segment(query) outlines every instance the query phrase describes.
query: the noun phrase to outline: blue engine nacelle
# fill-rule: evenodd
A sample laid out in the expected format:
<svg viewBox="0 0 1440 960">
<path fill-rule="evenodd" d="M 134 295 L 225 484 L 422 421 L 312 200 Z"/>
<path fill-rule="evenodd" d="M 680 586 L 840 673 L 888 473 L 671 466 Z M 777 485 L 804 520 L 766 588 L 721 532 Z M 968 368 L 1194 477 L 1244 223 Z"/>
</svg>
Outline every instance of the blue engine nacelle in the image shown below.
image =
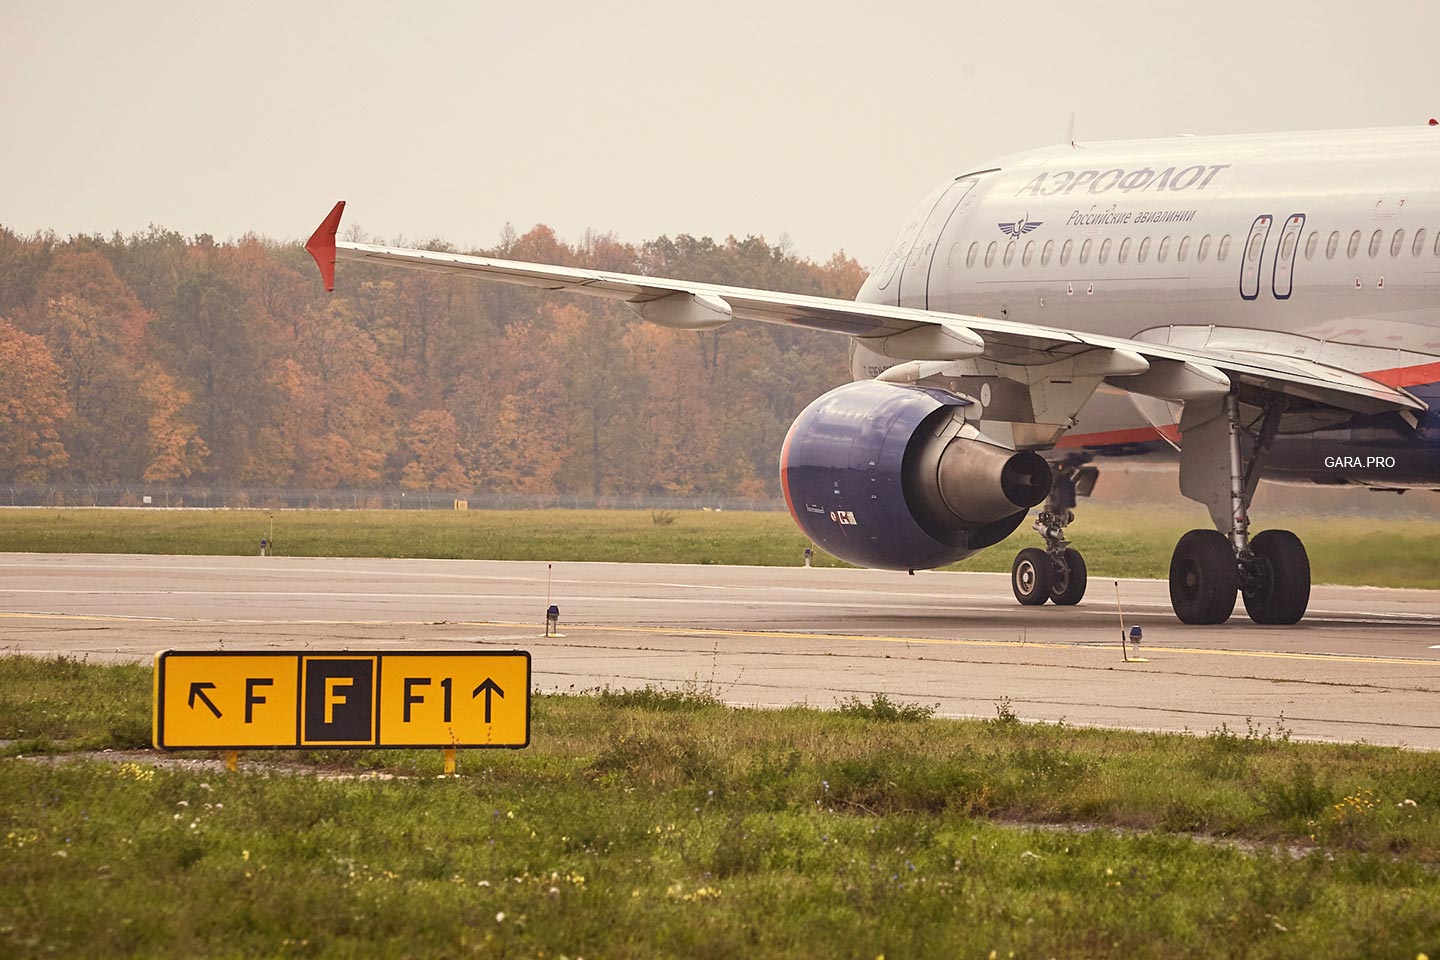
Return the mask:
<svg viewBox="0 0 1440 960">
<path fill-rule="evenodd" d="M 1036 452 L 1017 452 L 982 439 L 963 419 L 968 400 L 942 390 L 867 380 L 843 385 L 812 402 L 791 425 L 781 453 L 781 481 L 787 505 L 800 528 L 818 545 L 838 558 L 869 568 L 920 569 L 946 565 L 1001 541 L 1020 525 L 1029 509 L 1047 496 L 1051 477 L 1048 464 Z"/>
</svg>

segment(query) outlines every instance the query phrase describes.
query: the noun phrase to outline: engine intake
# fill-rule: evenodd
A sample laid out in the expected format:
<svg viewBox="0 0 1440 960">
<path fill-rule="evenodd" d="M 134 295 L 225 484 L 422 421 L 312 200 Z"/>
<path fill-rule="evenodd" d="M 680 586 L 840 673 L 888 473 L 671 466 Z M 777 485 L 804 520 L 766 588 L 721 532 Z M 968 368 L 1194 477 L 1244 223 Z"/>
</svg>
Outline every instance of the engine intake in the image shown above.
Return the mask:
<svg viewBox="0 0 1440 960">
<path fill-rule="evenodd" d="M 1044 500 L 1050 489 L 1050 467 L 1037 453 L 1007 449 L 980 437 L 964 418 L 965 399 L 942 390 L 860 380 L 835 389 L 810 404 L 790 427 L 781 456 L 781 482 L 793 518 L 812 540 L 832 555 L 862 566 L 895 569 L 923 569 L 955 562 L 1003 539 L 1022 523 L 1029 508 Z"/>
</svg>

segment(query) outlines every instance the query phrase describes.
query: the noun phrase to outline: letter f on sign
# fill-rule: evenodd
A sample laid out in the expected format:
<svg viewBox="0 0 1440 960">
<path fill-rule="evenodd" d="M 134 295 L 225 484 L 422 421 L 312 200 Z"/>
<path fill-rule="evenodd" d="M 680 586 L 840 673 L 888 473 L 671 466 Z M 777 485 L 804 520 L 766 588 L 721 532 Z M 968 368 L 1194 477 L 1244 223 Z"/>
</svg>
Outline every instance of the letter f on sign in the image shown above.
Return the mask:
<svg viewBox="0 0 1440 960">
<path fill-rule="evenodd" d="M 411 705 L 424 703 L 424 695 L 412 692 L 416 686 L 429 686 L 432 681 L 428 678 L 421 678 L 407 677 L 404 681 L 403 712 L 403 722 L 407 723 L 411 722 Z"/>
<path fill-rule="evenodd" d="M 264 686 L 274 686 L 274 680 L 267 678 L 246 678 L 245 712 L 245 724 L 253 723 L 253 710 L 254 706 L 267 703 L 267 698 L 256 693 L 256 688 Z"/>
<path fill-rule="evenodd" d="M 354 677 L 325 677 L 325 683 L 324 723 L 330 724 L 334 722 L 333 715 L 336 703 L 347 703 L 349 699 L 336 693 L 338 687 L 348 687 L 354 685 Z"/>
</svg>

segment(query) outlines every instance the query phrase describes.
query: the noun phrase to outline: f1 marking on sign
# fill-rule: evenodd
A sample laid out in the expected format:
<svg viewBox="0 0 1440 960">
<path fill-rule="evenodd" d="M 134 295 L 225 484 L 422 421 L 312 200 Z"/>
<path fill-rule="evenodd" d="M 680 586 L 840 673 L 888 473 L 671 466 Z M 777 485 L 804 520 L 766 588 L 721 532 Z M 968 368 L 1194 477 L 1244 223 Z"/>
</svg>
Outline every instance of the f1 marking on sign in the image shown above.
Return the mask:
<svg viewBox="0 0 1440 960">
<path fill-rule="evenodd" d="M 525 747 L 529 743 L 530 657 L 525 651 L 368 653 L 352 651 L 289 653 L 272 652 L 166 651 L 157 654 L 155 672 L 154 743 L 160 749 L 276 749 L 310 747 Z"/>
</svg>

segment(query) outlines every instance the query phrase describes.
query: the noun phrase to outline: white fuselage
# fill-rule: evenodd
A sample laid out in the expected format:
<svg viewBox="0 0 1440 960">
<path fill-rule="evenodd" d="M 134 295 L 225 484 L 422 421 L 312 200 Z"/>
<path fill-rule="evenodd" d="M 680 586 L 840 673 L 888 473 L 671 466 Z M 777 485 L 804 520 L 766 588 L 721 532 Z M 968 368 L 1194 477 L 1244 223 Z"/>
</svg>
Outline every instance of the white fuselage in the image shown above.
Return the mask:
<svg viewBox="0 0 1440 960">
<path fill-rule="evenodd" d="M 940 186 L 916 209 L 856 298 L 864 301 L 983 316 L 1153 341 L 1293 355 L 1364 373 L 1385 371 L 1402 386 L 1440 381 L 1440 127 L 1420 127 L 1255 136 L 1198 137 L 1058 146 L 1011 156 Z M 1097 396 L 1081 417 L 1078 433 L 1154 423 L 1167 414 L 1120 396 Z M 871 377 L 895 362 L 859 347 L 851 362 L 856 378 Z"/>
</svg>

